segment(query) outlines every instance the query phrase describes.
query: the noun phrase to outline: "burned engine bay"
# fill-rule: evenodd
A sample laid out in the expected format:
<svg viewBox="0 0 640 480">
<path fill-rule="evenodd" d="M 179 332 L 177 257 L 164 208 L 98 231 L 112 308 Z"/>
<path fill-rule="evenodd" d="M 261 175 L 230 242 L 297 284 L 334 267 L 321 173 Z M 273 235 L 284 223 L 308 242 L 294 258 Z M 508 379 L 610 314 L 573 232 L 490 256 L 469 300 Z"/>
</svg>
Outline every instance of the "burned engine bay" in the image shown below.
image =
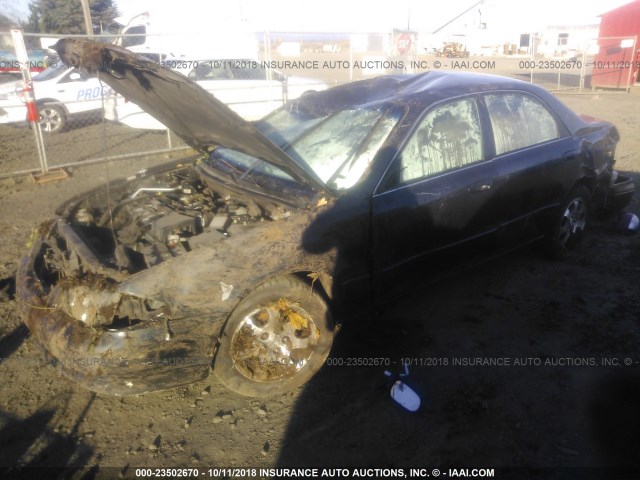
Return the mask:
<svg viewBox="0 0 640 480">
<path fill-rule="evenodd" d="M 68 218 L 69 223 L 100 257 L 122 270 L 132 274 L 193 250 L 220 241 L 237 233 L 240 227 L 267 220 L 276 220 L 290 215 L 291 213 L 271 203 L 268 208 L 249 199 L 237 199 L 230 194 L 225 195 L 211 190 L 208 186 L 192 168 L 185 168 L 154 176 L 146 181 L 124 191 L 110 191 L 111 202 L 98 196 L 91 196 L 74 207 Z"/>
<path fill-rule="evenodd" d="M 97 190 L 84 197 L 70 201 L 57 212 L 62 218 L 48 225 L 49 233 L 43 241 L 34 266 L 42 288 L 48 295 L 50 305 L 59 307 L 72 317 L 90 326 L 102 325 L 108 328 L 123 328 L 148 320 L 165 320 L 172 315 L 169 306 L 160 299 L 135 297 L 120 291 L 118 284 L 134 274 L 194 250 L 224 241 L 261 222 L 277 220 L 291 216 L 291 211 L 266 200 L 259 204 L 249 197 L 222 192 L 222 187 L 214 191 L 192 166 L 183 167 L 153 175 L 139 174 L 140 181 L 114 183 L 110 188 Z"/>
</svg>

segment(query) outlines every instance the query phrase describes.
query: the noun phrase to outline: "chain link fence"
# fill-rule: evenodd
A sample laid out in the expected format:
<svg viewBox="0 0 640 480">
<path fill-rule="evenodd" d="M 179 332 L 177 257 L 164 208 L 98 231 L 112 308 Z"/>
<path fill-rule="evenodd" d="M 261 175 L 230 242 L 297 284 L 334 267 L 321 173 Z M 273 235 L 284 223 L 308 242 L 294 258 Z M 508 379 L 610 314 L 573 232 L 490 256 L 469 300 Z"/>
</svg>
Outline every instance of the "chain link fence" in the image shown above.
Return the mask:
<svg viewBox="0 0 640 480">
<path fill-rule="evenodd" d="M 534 53 L 530 58 L 520 62 L 520 66 L 530 69 L 530 82 L 556 92 L 591 92 L 597 89 L 610 92 L 628 92 L 635 82 L 640 64 L 640 59 L 636 53 L 637 45 L 637 37 L 601 37 L 588 40 L 582 45 L 578 51 L 570 51 L 559 57 L 546 58 L 540 57 Z"/>
<path fill-rule="evenodd" d="M 605 88 L 609 91 L 626 90 L 635 80 L 637 65 L 632 55 L 636 48 L 636 40 L 625 37 L 595 40 L 573 57 L 560 59 L 519 54 L 515 49 L 496 49 L 488 55 L 472 55 L 464 46 L 452 50 L 428 48 L 418 32 L 398 31 L 360 34 L 268 32 L 256 35 L 241 45 L 188 48 L 196 42 L 195 38 L 161 35 L 96 36 L 99 41 L 116 42 L 195 81 L 247 120 L 256 120 L 285 103 L 309 91 L 326 89 L 339 84 L 390 73 L 415 73 L 437 70 L 472 71 L 510 76 L 541 85 L 554 91 L 589 91 L 593 88 Z M 33 80 L 33 86 L 43 131 L 47 165 L 50 169 L 73 167 L 110 160 L 152 155 L 162 159 L 189 155 L 189 146 L 129 100 L 116 93 L 97 79 L 64 65 L 42 45 L 55 43 L 56 37 L 25 34 Z M 34 136 L 26 120 L 27 111 L 22 96 L 23 82 L 18 72 L 20 67 L 12 55 L 11 36 L 0 31 L 0 179 L 40 171 Z"/>
</svg>

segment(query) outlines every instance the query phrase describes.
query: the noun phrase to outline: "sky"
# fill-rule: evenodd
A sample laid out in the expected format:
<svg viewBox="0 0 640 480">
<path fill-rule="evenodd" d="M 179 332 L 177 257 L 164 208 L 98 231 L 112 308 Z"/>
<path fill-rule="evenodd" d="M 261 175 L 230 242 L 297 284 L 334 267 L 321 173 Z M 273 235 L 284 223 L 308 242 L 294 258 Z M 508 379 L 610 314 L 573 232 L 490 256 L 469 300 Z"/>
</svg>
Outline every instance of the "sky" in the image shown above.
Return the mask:
<svg viewBox="0 0 640 480">
<path fill-rule="evenodd" d="M 180 6 L 191 3 L 196 11 L 201 9 L 213 20 L 224 16 L 243 17 L 258 31 L 269 30 L 273 31 L 370 32 L 386 31 L 392 28 L 406 28 L 407 24 L 415 31 L 432 31 L 475 4 L 477 0 L 289 0 L 229 0 L 223 3 L 218 1 L 180 0 Z M 483 5 L 473 9 L 479 17 L 522 31 L 534 31 L 545 25 L 562 25 L 593 24 L 598 22 L 598 15 L 628 2 L 630 0 L 486 0 Z M 138 13 L 162 3 L 151 0 L 118 0 L 117 4 L 122 13 Z M 166 1 L 165 8 L 170 4 Z"/>
<path fill-rule="evenodd" d="M 29 1 L 25 0 L 0 0 L 0 13 L 8 17 L 12 20 L 17 21 L 22 20 L 26 20 L 28 16 L 28 7 Z"/>
<path fill-rule="evenodd" d="M 154 8 L 173 9 L 172 4 L 177 10 L 196 12 L 210 18 L 212 27 L 218 22 L 231 18 L 244 18 L 257 31 L 377 32 L 409 26 L 413 30 L 430 32 L 476 3 L 477 0 L 274 0 L 267 2 L 259 0 L 182 0 L 178 2 L 169 0 L 114 0 L 121 12 L 127 17 Z M 545 25 L 572 25 L 598 23 L 598 15 L 628 2 L 630 0 L 486 0 L 484 4 L 472 10 L 479 18 L 524 32 L 533 32 Z M 0 12 L 26 20 L 29 0 L 0 0 Z"/>
</svg>

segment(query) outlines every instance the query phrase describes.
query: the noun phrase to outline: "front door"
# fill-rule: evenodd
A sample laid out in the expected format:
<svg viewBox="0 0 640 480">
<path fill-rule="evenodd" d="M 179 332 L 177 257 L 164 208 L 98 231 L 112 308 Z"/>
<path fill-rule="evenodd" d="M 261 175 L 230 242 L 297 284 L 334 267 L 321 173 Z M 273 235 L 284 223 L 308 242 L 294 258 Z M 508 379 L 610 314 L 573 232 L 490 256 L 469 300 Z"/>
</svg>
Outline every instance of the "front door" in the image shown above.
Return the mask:
<svg viewBox="0 0 640 480">
<path fill-rule="evenodd" d="M 497 228 L 495 211 L 493 179 L 495 175 L 493 163 L 485 160 L 486 155 L 479 112 L 475 96 L 442 103 L 428 111 L 394 160 L 372 199 L 372 230 L 373 266 L 376 287 L 381 292 L 396 286 L 401 288 L 417 274 L 420 280 L 435 278 L 465 265 L 479 252 L 479 243 Z"/>
</svg>

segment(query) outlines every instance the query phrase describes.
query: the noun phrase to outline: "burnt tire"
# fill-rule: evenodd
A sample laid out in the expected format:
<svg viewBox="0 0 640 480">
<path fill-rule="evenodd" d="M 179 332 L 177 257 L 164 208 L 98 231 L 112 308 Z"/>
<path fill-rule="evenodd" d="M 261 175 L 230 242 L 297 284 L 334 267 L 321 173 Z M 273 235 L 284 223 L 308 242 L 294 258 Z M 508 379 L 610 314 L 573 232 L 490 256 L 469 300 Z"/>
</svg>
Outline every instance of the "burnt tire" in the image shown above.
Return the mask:
<svg viewBox="0 0 640 480">
<path fill-rule="evenodd" d="M 292 390 L 308 381 L 323 365 L 330 351 L 333 340 L 333 324 L 327 304 L 323 296 L 309 285 L 296 277 L 288 276 L 271 280 L 257 288 L 244 298 L 231 314 L 224 328 L 214 363 L 214 373 L 227 388 L 246 396 L 265 396 L 281 394 Z"/>
<path fill-rule="evenodd" d="M 575 249 L 582 240 L 588 228 L 591 211 L 591 195 L 588 189 L 583 186 L 576 186 L 570 192 L 566 199 L 561 206 L 560 210 L 553 223 L 550 235 L 545 239 L 547 250 L 550 256 L 555 259 L 564 259 Z"/>
<path fill-rule="evenodd" d="M 61 106 L 53 104 L 45 104 L 47 103 L 38 105 L 39 121 L 42 131 L 46 133 L 53 134 L 64 131 L 67 123 L 67 117 L 65 109 Z"/>
</svg>

